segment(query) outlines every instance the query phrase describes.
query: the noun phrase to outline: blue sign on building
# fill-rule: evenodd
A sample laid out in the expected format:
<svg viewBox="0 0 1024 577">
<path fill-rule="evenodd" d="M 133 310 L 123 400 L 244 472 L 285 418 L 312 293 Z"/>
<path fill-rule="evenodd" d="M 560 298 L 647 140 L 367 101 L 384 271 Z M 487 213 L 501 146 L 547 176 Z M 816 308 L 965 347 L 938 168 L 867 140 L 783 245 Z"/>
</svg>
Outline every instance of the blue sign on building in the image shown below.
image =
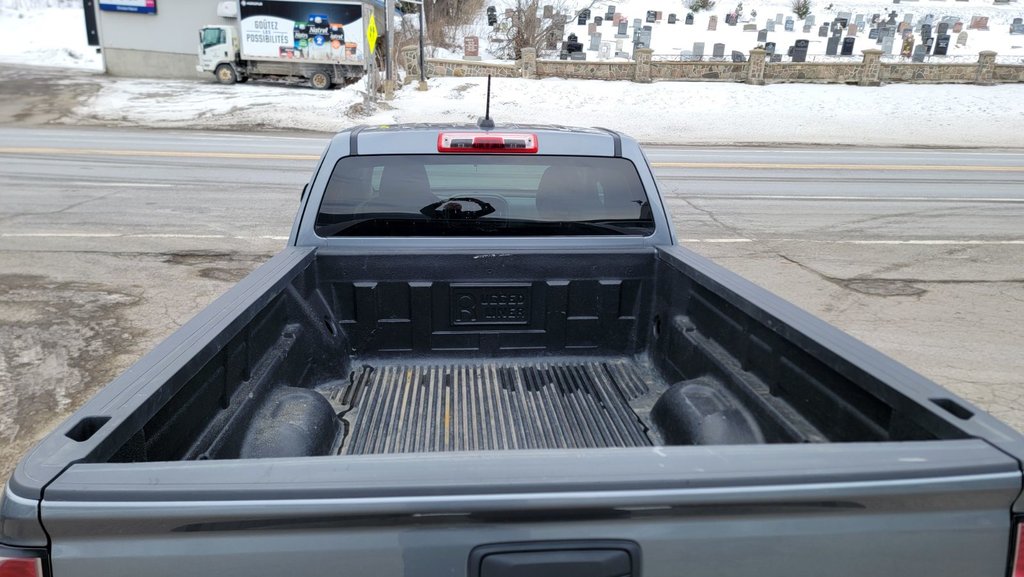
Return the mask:
<svg viewBox="0 0 1024 577">
<path fill-rule="evenodd" d="M 137 13 L 155 14 L 157 10 L 156 5 L 156 0 L 116 0 L 112 2 L 105 2 L 101 0 L 100 4 L 100 9 L 106 11 L 115 11 Z"/>
</svg>

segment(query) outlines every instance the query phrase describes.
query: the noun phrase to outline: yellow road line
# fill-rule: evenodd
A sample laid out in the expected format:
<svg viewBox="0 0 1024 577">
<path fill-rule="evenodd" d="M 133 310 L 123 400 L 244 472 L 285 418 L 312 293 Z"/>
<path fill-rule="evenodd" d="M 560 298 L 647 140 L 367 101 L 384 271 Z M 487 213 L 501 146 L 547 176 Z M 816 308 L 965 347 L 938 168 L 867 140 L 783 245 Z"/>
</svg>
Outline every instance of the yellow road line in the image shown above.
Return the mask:
<svg viewBox="0 0 1024 577">
<path fill-rule="evenodd" d="M 195 151 L 172 151 L 140 150 L 72 148 L 38 147 L 0 147 L 0 154 L 58 155 L 93 156 L 157 157 L 178 158 L 242 159 L 265 160 L 281 160 L 314 161 L 320 158 L 316 155 L 261 153 L 242 153 Z"/>
<path fill-rule="evenodd" d="M 864 171 L 945 171 L 968 172 L 1024 172 L 1024 166 L 997 166 L 943 165 L 851 164 L 806 164 L 784 163 L 725 163 L 703 162 L 655 162 L 651 165 L 656 168 L 722 169 L 757 169 L 780 170 L 841 170 Z"/>
</svg>

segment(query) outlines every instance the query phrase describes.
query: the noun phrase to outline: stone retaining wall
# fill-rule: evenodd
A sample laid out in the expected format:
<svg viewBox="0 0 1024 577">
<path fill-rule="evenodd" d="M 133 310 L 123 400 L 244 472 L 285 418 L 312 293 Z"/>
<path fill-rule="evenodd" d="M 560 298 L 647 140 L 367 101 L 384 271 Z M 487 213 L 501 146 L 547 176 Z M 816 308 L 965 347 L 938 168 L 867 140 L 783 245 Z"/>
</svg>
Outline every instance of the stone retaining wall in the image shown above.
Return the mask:
<svg viewBox="0 0 1024 577">
<path fill-rule="evenodd" d="M 995 52 L 981 52 L 977 64 L 897 63 L 880 63 L 881 51 L 874 49 L 864 50 L 862 63 L 765 63 L 765 50 L 756 48 L 750 51 L 750 60 L 742 63 L 715 61 L 651 61 L 652 50 L 639 49 L 633 62 L 607 61 L 538 60 L 534 50 L 524 48 L 522 59 L 512 63 L 498 63 L 458 60 L 425 59 L 427 76 L 477 77 L 483 76 L 537 78 L 551 77 L 649 82 L 657 80 L 721 81 L 744 82 L 751 84 L 780 83 L 840 83 L 876 86 L 882 83 L 970 83 L 983 85 L 1024 82 L 1024 65 L 995 64 Z M 402 58 L 409 81 L 419 76 L 417 47 L 403 49 Z"/>
</svg>

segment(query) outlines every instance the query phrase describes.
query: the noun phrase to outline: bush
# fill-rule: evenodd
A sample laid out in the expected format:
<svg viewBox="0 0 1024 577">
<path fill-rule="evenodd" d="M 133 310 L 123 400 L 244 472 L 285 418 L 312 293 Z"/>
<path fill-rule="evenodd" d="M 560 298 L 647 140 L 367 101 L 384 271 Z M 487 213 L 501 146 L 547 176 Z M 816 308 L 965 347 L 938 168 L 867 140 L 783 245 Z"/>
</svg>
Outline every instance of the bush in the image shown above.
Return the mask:
<svg viewBox="0 0 1024 577">
<path fill-rule="evenodd" d="M 691 12 L 696 13 L 705 10 L 710 10 L 714 8 L 716 3 L 715 0 L 687 0 L 686 6 Z"/>
<path fill-rule="evenodd" d="M 811 11 L 811 0 L 791 0 L 791 8 L 794 14 L 796 14 L 799 19 L 803 20 L 807 18 Z"/>
</svg>

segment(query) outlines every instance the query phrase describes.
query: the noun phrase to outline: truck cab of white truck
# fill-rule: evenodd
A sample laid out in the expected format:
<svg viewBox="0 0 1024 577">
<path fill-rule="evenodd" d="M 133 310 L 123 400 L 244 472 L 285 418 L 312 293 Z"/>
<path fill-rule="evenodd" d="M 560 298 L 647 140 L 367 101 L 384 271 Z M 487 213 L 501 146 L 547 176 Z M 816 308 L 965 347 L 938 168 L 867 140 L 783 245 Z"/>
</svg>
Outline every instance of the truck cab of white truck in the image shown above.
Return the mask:
<svg viewBox="0 0 1024 577">
<path fill-rule="evenodd" d="M 239 35 L 233 26 L 209 25 L 199 30 L 200 47 L 198 52 L 199 62 L 196 68 L 198 72 L 213 72 L 220 83 L 227 84 L 232 84 L 239 81 L 244 82 L 248 77 L 239 74 L 236 65 L 239 53 Z"/>
</svg>

